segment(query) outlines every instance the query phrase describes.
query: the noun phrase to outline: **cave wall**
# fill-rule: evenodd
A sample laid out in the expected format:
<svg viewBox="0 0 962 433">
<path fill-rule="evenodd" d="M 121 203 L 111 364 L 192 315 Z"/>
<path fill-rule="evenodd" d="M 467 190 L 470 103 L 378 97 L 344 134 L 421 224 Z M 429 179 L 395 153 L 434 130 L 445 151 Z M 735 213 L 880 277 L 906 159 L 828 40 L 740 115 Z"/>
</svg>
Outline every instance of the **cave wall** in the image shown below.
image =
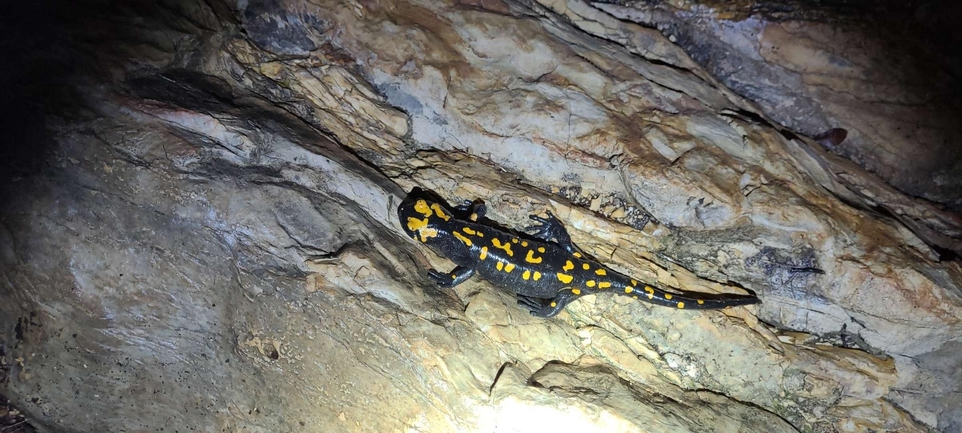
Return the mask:
<svg viewBox="0 0 962 433">
<path fill-rule="evenodd" d="M 837 114 L 850 89 L 821 88 L 804 96 L 821 114 L 808 117 L 775 109 L 786 91 L 809 93 L 811 83 L 755 77 L 768 100 L 738 85 L 752 80 L 720 70 L 636 8 L 577 2 L 290 2 L 37 4 L 5 14 L 7 64 L 0 225 L 0 391 L 40 430 L 57 431 L 796 431 L 952 431 L 962 424 L 958 401 L 960 313 L 959 218 L 948 195 L 920 198 L 894 173 L 809 138 L 821 127 L 843 126 L 855 132 L 841 145 L 864 146 L 869 135 Z M 403 236 L 394 208 L 416 184 L 456 202 L 484 198 L 492 218 L 518 230 L 528 225 L 526 215 L 550 210 L 565 222 L 576 244 L 615 269 L 659 285 L 709 292 L 757 293 L 762 305 L 709 312 L 675 311 L 617 297 L 587 296 L 550 321 L 528 316 L 510 295 L 478 280 L 443 291 L 424 278 L 426 268 L 449 269 L 450 263 Z M 729 26 L 751 20 L 756 49 L 782 28 L 821 32 L 825 23 L 793 24 L 705 13 L 701 16 Z M 952 155 L 908 137 L 886 143 L 904 153 L 919 145 L 952 163 Z M 838 40 L 800 39 L 804 46 L 846 53 Z M 878 115 L 867 122 L 881 129 L 899 127 Z M 899 108 L 920 117 L 930 108 L 904 104 Z M 783 69 L 785 64 L 767 57 L 757 64 Z M 783 53 L 797 41 L 786 36 L 778 41 Z M 705 32 L 699 20 L 685 34 Z"/>
<path fill-rule="evenodd" d="M 952 28 L 951 20 L 962 12 L 957 2 L 944 1 L 920 2 L 713 2 L 676 5 L 668 2 L 628 2 L 594 3 L 612 15 L 658 29 L 676 41 L 692 58 L 727 86 L 751 100 L 774 121 L 813 138 L 832 128 L 845 128 L 848 133 L 845 141 L 828 146 L 830 151 L 851 160 L 904 193 L 959 211 L 962 207 L 962 175 L 962 127 L 956 119 L 962 103 L 958 77 L 962 70 L 959 56 L 950 54 L 962 39 Z"/>
</svg>

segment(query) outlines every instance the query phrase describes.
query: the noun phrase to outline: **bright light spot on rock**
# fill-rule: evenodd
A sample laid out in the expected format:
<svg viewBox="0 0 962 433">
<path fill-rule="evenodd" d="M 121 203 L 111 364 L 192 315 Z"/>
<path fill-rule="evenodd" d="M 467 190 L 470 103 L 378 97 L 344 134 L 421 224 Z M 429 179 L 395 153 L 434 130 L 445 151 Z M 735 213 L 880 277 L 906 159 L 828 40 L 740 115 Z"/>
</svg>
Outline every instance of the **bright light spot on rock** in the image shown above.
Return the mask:
<svg viewBox="0 0 962 433">
<path fill-rule="evenodd" d="M 533 432 L 570 433 L 601 432 L 610 433 L 639 431 L 638 426 L 608 411 L 586 405 L 577 399 L 551 398 L 552 403 L 542 403 L 535 401 L 523 401 L 513 397 L 502 399 L 495 407 L 479 407 L 477 412 L 479 422 L 475 431 L 480 432 L 505 433 L 524 433 Z M 564 403 L 564 407 L 556 406 Z"/>
</svg>

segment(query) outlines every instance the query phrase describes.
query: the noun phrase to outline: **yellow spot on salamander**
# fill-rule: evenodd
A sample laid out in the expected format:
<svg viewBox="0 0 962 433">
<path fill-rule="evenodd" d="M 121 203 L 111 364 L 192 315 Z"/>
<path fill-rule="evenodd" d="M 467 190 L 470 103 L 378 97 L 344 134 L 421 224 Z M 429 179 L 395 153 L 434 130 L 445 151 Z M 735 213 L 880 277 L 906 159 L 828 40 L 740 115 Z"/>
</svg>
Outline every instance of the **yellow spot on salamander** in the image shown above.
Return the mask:
<svg viewBox="0 0 962 433">
<path fill-rule="evenodd" d="M 521 243 L 522 247 L 526 247 L 528 246 L 528 242 L 526 241 L 522 241 Z"/>
<path fill-rule="evenodd" d="M 541 277 L 542 275 L 540 272 L 536 271 L 535 270 L 532 277 L 534 281 L 538 281 Z"/>
<path fill-rule="evenodd" d="M 542 257 L 534 257 L 533 255 L 533 251 L 529 250 L 526 255 L 525 259 L 527 262 L 537 264 L 542 262 Z"/>
<path fill-rule="evenodd" d="M 574 269 L 574 265 L 569 259 L 563 267 L 564 272 L 565 271 L 569 271 Z"/>
<path fill-rule="evenodd" d="M 684 308 L 684 302 L 678 302 L 677 304 L 677 308 L 682 309 Z"/>
<path fill-rule="evenodd" d="M 469 220 L 475 222 L 476 222 L 478 218 L 478 216 L 476 213 L 472 213 L 471 215 L 470 213 Z"/>
<path fill-rule="evenodd" d="M 480 258 L 481 260 L 485 260 L 487 256 L 488 252 L 488 250 L 487 246 L 485 246 L 481 248 Z"/>
<path fill-rule="evenodd" d="M 477 232 L 468 227 L 465 227 L 461 230 L 464 231 L 466 234 L 471 235 L 476 235 Z"/>
<path fill-rule="evenodd" d="M 586 282 L 586 285 L 589 287 L 593 287 L 597 284 L 596 283 L 594 280 L 590 280 Z"/>
<path fill-rule="evenodd" d="M 607 275 L 606 274 L 606 270 L 604 269 L 598 269 L 595 271 L 596 275 L 603 276 Z"/>
<path fill-rule="evenodd" d="M 551 302 L 550 306 L 552 307 L 556 307 L 557 305 L 557 303 L 555 302 Z"/>
<path fill-rule="evenodd" d="M 508 263 L 505 267 L 504 270 L 506 273 L 510 273 L 516 266 L 512 263 Z"/>
<path fill-rule="evenodd" d="M 432 214 L 432 212 L 428 205 L 426 201 L 422 199 L 423 200 L 419 200 L 415 203 L 414 210 L 426 217 L 430 217 Z"/>
<path fill-rule="evenodd" d="M 498 263 L 497 261 L 496 267 L 498 271 L 502 271 L 504 266 L 504 263 L 499 261 Z"/>
<path fill-rule="evenodd" d="M 704 300 L 698 299 L 697 302 L 699 305 L 704 304 Z"/>
<path fill-rule="evenodd" d="M 525 270 L 522 276 L 523 279 L 525 280 L 529 280 L 531 275 L 531 271 L 529 270 Z"/>
<path fill-rule="evenodd" d="M 583 263 L 582 268 L 587 271 L 588 270 L 590 269 L 590 265 L 587 263 Z"/>
<path fill-rule="evenodd" d="M 633 292 L 633 288 L 629 287 L 626 287 L 625 289 L 625 293 L 628 294 L 629 294 Z"/>
<path fill-rule="evenodd" d="M 575 295 L 580 295 L 581 293 L 582 292 L 578 289 L 572 289 L 572 293 Z"/>
<path fill-rule="evenodd" d="M 463 235 L 459 232 L 453 230 L 452 234 L 466 245 L 470 247 L 471 245 L 472 247 L 472 241 Z"/>
<path fill-rule="evenodd" d="M 600 282 L 598 286 L 599 286 L 600 289 L 605 289 L 611 287 L 611 283 L 609 282 Z"/>
<path fill-rule="evenodd" d="M 454 279 L 458 278 L 457 277 L 455 274 L 451 274 L 451 278 Z"/>
<path fill-rule="evenodd" d="M 509 256 L 513 256 L 513 252 L 511 249 L 511 245 L 508 243 L 501 243 L 500 239 L 494 238 L 492 240 L 492 245 L 496 248 L 498 248 L 504 250 Z"/>
<path fill-rule="evenodd" d="M 437 229 L 429 228 L 424 228 L 419 231 L 420 236 L 422 242 L 426 242 L 427 238 L 431 237 L 435 237 L 439 234 Z"/>
<path fill-rule="evenodd" d="M 426 227 L 428 223 L 428 218 L 420 219 L 412 217 L 408 217 L 407 222 L 407 226 L 409 230 L 413 231 L 417 231 L 421 229 Z"/>
<path fill-rule="evenodd" d="M 670 300 L 672 299 L 672 295 L 668 293 L 664 293 L 666 294 L 664 296 L 666 300 Z"/>
<path fill-rule="evenodd" d="M 648 293 L 648 297 L 649 299 L 653 299 L 654 295 L 655 292 L 653 288 L 649 286 L 645 286 L 644 290 Z"/>
<path fill-rule="evenodd" d="M 637 295 L 631 297 L 634 299 L 639 299 Z"/>
<path fill-rule="evenodd" d="M 440 205 L 436 203 L 434 203 L 430 205 L 431 209 L 433 209 L 436 215 L 446 221 L 450 220 L 450 217 L 445 213 Z"/>
<path fill-rule="evenodd" d="M 519 241 L 519 239 L 515 238 L 513 238 L 511 242 L 517 244 Z"/>
<path fill-rule="evenodd" d="M 570 284 L 573 280 L 573 276 L 566 274 L 561 273 L 557 273 L 556 275 L 559 281 L 560 281 L 565 284 Z"/>
<path fill-rule="evenodd" d="M 633 279 L 631 281 L 632 286 L 637 286 L 637 281 Z"/>
<path fill-rule="evenodd" d="M 578 252 L 574 252 L 573 255 L 573 256 L 577 258 L 581 258 L 582 256 L 583 255 Z"/>
<path fill-rule="evenodd" d="M 409 230 L 419 232 L 421 242 L 426 242 L 427 238 L 432 237 L 436 237 L 438 234 L 438 230 L 431 228 L 427 228 L 428 218 L 420 219 L 412 217 L 408 217 L 408 221 L 407 226 Z"/>
<path fill-rule="evenodd" d="M 543 253 L 545 253 L 545 248 L 543 247 L 539 247 L 537 248 L 538 252 Z"/>
</svg>

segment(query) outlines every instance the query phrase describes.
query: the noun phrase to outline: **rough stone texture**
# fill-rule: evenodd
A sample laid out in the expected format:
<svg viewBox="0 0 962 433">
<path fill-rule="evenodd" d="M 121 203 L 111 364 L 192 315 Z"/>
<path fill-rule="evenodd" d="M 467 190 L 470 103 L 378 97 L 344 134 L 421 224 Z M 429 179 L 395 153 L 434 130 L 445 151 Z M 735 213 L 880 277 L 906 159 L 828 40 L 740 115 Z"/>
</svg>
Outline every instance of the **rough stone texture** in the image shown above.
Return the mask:
<svg viewBox="0 0 962 433">
<path fill-rule="evenodd" d="M 839 175 L 839 180 L 864 200 L 893 215 L 932 244 L 950 251 L 950 257 L 962 254 L 962 225 L 956 212 L 962 211 L 962 125 L 957 118 L 962 109 L 962 87 L 958 78 L 962 70 L 962 57 L 950 55 L 962 41 L 952 17 L 962 16 L 962 5 L 953 1 L 913 2 L 826 2 L 822 4 L 799 2 L 645 2 L 632 1 L 592 3 L 617 17 L 657 29 L 680 45 L 694 60 L 730 88 L 757 104 L 757 111 L 796 132 L 815 137 L 834 127 L 849 131 L 843 143 L 827 145 L 828 149 L 870 171 L 887 185 L 861 176 Z M 845 162 L 829 158 L 824 162 L 836 173 L 849 171 Z"/>
<path fill-rule="evenodd" d="M 766 120 L 771 114 L 727 88 L 665 36 L 583 2 L 276 2 L 135 4 L 119 9 L 69 5 L 5 18 L 13 33 L 42 28 L 41 37 L 10 55 L 28 68 L 3 68 L 5 83 L 19 79 L 3 122 L 11 163 L 4 174 L 0 228 L 0 390 L 43 431 L 422 431 L 742 431 L 785 432 L 952 431 L 960 427 L 960 263 L 942 260 L 944 243 L 959 239 L 959 216 L 914 199 L 804 137 Z M 535 319 L 516 306 L 513 297 L 477 280 L 444 292 L 423 277 L 427 266 L 447 269 L 451 264 L 404 237 L 395 220 L 396 203 L 415 184 L 435 191 L 455 202 L 483 197 L 493 218 L 517 229 L 527 225 L 527 214 L 550 210 L 566 223 L 576 244 L 618 270 L 668 286 L 711 292 L 753 290 L 765 301 L 758 307 L 699 312 L 654 307 L 620 297 L 585 297 L 554 320 Z"/>
</svg>

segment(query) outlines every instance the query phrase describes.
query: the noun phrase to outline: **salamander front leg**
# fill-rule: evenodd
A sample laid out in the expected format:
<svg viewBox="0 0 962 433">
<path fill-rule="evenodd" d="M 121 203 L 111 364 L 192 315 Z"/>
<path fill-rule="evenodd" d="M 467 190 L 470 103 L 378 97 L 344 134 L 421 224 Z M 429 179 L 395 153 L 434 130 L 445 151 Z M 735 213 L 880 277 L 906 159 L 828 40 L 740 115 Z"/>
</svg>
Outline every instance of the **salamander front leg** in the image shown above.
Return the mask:
<svg viewBox="0 0 962 433">
<path fill-rule="evenodd" d="M 548 318 L 552 317 L 558 314 L 569 304 L 579 297 L 569 289 L 565 289 L 558 293 L 554 298 L 548 299 L 538 298 L 521 295 L 518 295 L 518 305 L 523 307 L 529 310 L 530 314 L 537 317 Z"/>
<path fill-rule="evenodd" d="M 477 221 L 477 220 L 485 217 L 486 213 L 486 205 L 480 201 L 466 201 L 463 204 L 456 207 L 455 210 L 464 215 L 461 219 L 466 219 L 472 221 Z"/>
<path fill-rule="evenodd" d="M 442 273 L 434 269 L 430 269 L 428 272 L 428 276 L 438 284 L 441 288 L 451 288 L 457 286 L 471 277 L 475 273 L 475 269 L 459 266 L 449 273 Z"/>
<path fill-rule="evenodd" d="M 572 242 L 570 236 L 565 228 L 562 224 L 551 212 L 547 212 L 548 217 L 544 218 L 536 215 L 530 215 L 529 218 L 541 223 L 541 225 L 530 227 L 527 230 L 535 230 L 532 236 L 550 243 L 553 239 L 569 253 L 574 254 L 578 251 Z"/>
</svg>

